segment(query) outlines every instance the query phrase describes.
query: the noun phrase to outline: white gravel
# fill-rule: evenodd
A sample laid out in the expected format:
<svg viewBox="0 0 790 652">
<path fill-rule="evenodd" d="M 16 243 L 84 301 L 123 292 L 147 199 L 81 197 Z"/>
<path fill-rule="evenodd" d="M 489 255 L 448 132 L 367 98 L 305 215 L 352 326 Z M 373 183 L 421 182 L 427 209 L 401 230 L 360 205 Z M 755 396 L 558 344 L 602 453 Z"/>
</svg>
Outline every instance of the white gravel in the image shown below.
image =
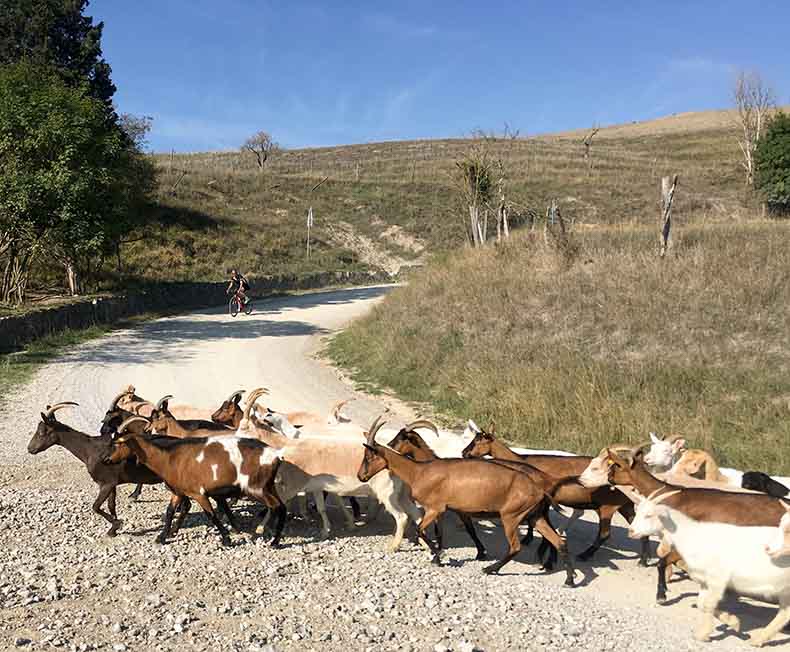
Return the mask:
<svg viewBox="0 0 790 652">
<path fill-rule="evenodd" d="M 28 386 L 0 401 L 0 649 L 125 650 L 416 650 L 469 652 L 473 650 L 744 650 L 748 644 L 728 631 L 706 646 L 693 641 L 695 586 L 687 580 L 670 584 L 672 606 L 654 607 L 655 570 L 636 567 L 636 548 L 616 526 L 612 542 L 593 563 L 577 564 L 579 588 L 562 588 L 564 573 L 543 574 L 532 562 L 535 545 L 506 567 L 502 576 L 484 576 L 473 550 L 451 517 L 445 532 L 450 544 L 443 567 L 431 566 L 427 551 L 408 542 L 392 556 L 382 552 L 393 526 L 384 512 L 378 521 L 321 542 L 315 517 L 294 517 L 287 523 L 282 550 L 275 551 L 246 535 L 232 535 L 237 545 L 227 550 L 201 514 L 193 511 L 175 541 L 161 548 L 153 542 L 168 495 L 163 488 L 145 488 L 139 504 L 125 499 L 132 487 L 120 490 L 118 512 L 124 523 L 117 539 L 105 538 L 106 522 L 89 511 L 97 491 L 79 462 L 60 448 L 32 457 L 24 450 L 46 402 L 80 401 L 80 409 L 58 413 L 62 420 L 93 433 L 109 400 L 121 386 L 133 382 L 146 397 L 175 393 L 175 402 L 209 406 L 237 388 L 265 385 L 272 389 L 271 406 L 277 409 L 306 408 L 324 412 L 336 400 L 354 394 L 335 372 L 312 359 L 322 337 L 370 308 L 387 288 L 363 288 L 267 301 L 252 317 L 232 319 L 218 310 L 159 320 L 82 346 L 42 369 Z M 747 631 L 767 624 L 776 607 L 744 602 L 738 609 Z M 360 395 L 348 410 L 356 420 L 367 420 L 382 410 L 382 401 Z M 592 524 L 583 521 L 570 532 L 570 548 L 579 551 L 594 537 Z M 494 554 L 504 552 L 504 539 L 496 526 L 482 524 L 482 539 Z M 403 419 L 415 416 L 406 407 L 387 401 Z M 252 516 L 239 504 L 243 524 L 252 525 Z M 338 528 L 343 520 L 336 511 L 330 514 Z M 783 650 L 790 637 L 778 638 Z"/>
</svg>

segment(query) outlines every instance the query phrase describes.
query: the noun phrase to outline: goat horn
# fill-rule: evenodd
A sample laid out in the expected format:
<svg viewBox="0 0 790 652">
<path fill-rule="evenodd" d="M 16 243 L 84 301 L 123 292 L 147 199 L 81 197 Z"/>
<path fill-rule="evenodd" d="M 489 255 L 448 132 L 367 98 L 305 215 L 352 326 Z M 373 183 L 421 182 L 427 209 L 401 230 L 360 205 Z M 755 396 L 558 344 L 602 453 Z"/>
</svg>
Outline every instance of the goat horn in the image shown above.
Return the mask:
<svg viewBox="0 0 790 652">
<path fill-rule="evenodd" d="M 339 413 L 342 408 L 347 404 L 353 400 L 354 399 L 345 399 L 337 401 L 332 407 L 330 411 L 330 414 L 339 420 Z"/>
<path fill-rule="evenodd" d="M 661 487 L 652 492 L 647 496 L 647 500 L 651 500 L 664 489 Z"/>
<path fill-rule="evenodd" d="M 427 420 L 421 419 L 423 420 L 417 420 L 406 425 L 404 429 L 407 431 L 411 431 L 419 428 L 423 428 L 428 429 L 432 431 L 438 436 L 439 432 L 438 428 L 431 422 Z"/>
<path fill-rule="evenodd" d="M 164 403 L 168 401 L 173 398 L 173 395 L 166 395 L 160 399 L 156 404 L 156 406 L 155 406 L 157 410 L 161 410 Z"/>
<path fill-rule="evenodd" d="M 232 402 L 238 395 L 239 397 L 243 394 L 247 391 L 243 389 L 239 389 L 232 393 L 226 400 L 228 402 Z"/>
<path fill-rule="evenodd" d="M 664 501 L 668 498 L 674 495 L 681 493 L 681 489 L 662 494 L 654 499 L 654 504 L 659 504 Z"/>
<path fill-rule="evenodd" d="M 386 423 L 383 419 L 383 414 L 374 420 L 368 432 L 367 441 L 368 444 L 373 444 L 375 436 L 380 428 Z"/>
<path fill-rule="evenodd" d="M 50 418 L 56 411 L 65 407 L 76 406 L 80 405 L 75 402 L 66 401 L 68 402 L 60 402 L 48 407 L 45 416 Z"/>
<path fill-rule="evenodd" d="M 115 396 L 112 400 L 110 406 L 109 411 L 113 411 L 117 409 L 117 404 L 120 399 L 124 397 L 134 393 L 134 388 L 130 387 Z"/>
<path fill-rule="evenodd" d="M 264 387 L 260 387 L 253 390 L 248 394 L 247 401 L 244 412 L 244 418 L 249 419 L 251 410 L 258 398 L 263 395 L 269 393 L 268 389 Z"/>
<path fill-rule="evenodd" d="M 133 416 L 124 420 L 119 426 L 117 430 L 117 434 L 123 434 L 127 426 L 133 422 L 138 421 L 142 421 L 148 424 L 150 424 L 149 420 L 143 417 L 139 416 Z"/>
</svg>

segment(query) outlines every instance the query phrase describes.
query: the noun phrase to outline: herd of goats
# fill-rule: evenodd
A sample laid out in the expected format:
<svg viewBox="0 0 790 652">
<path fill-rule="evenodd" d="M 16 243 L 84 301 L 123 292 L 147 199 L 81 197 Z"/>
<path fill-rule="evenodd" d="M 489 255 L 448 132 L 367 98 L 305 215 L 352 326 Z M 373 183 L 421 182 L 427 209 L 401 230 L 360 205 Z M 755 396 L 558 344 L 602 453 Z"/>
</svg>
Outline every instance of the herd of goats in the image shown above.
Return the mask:
<svg viewBox="0 0 790 652">
<path fill-rule="evenodd" d="M 242 391 L 235 392 L 214 412 L 170 404 L 170 395 L 154 404 L 139 397 L 131 385 L 112 400 L 97 437 L 82 433 L 57 420 L 56 411 L 77 404 L 67 401 L 47 407 L 27 450 L 35 455 L 58 443 L 81 460 L 100 489 L 92 509 L 111 524 L 108 535 L 115 535 L 121 524 L 115 509 L 118 484 L 136 484 L 135 499 L 144 485 L 164 483 L 171 493 L 158 543 L 176 535 L 194 500 L 218 530 L 224 545 L 232 543 L 221 514 L 234 532 L 240 531 L 229 502 L 243 497 L 260 504 L 264 516 L 256 534 L 272 519 L 272 547 L 279 547 L 289 501 L 301 494 L 313 496 L 326 536 L 331 531 L 324 500 L 330 495 L 350 497 L 353 515 L 340 503 L 347 522 L 353 523 L 359 513 L 358 496 L 373 498 L 392 515 L 397 526 L 388 550 L 398 549 L 409 521 L 415 522 L 418 537 L 439 565 L 442 551 L 442 514 L 455 511 L 477 549 L 477 560 L 488 558 L 472 519 L 499 519 L 508 543 L 507 554 L 483 570 L 495 574 L 531 541 L 535 529 L 544 537 L 537 554 L 545 570 L 552 570 L 559 559 L 566 574 L 565 585 L 574 586 L 574 570 L 567 544 L 567 531 L 584 510 L 596 511 L 599 523 L 595 541 L 577 557 L 589 560 L 609 537 L 612 516 L 618 512 L 629 524 L 629 536 L 641 540 L 640 565 L 648 564 L 649 536 L 659 539 L 657 601 L 666 601 L 667 579 L 677 566 L 699 585 L 698 605 L 702 619 L 695 638 L 708 641 L 717 621 L 739 632 L 739 617 L 719 609 L 725 591 L 780 604 L 777 615 L 765 628 L 751 634 L 750 643 L 759 646 L 771 640 L 790 620 L 790 505 L 780 499 L 788 495 L 788 488 L 760 471 L 724 474 L 708 452 L 687 448 L 684 438 L 651 436 L 650 443 L 640 447 L 610 446 L 595 458 L 556 451 L 538 454 L 511 448 L 470 421 L 463 436 L 441 430 L 422 418 L 397 430 L 386 428 L 381 416 L 365 429 L 342 415 L 342 401 L 326 417 L 308 412 L 279 413 L 257 405 L 268 390 L 261 388 L 252 391 L 242 409 Z M 552 525 L 548 512 L 566 507 L 574 511 L 562 534 Z M 518 528 L 523 524 L 529 527 L 523 540 Z"/>
</svg>

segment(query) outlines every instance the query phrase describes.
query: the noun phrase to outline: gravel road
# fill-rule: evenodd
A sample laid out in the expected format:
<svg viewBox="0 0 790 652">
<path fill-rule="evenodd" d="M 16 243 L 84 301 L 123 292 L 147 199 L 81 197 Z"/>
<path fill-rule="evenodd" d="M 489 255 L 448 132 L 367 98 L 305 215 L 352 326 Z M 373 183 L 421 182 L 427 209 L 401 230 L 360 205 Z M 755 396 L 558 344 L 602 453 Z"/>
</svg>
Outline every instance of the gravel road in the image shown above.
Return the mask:
<svg viewBox="0 0 790 652">
<path fill-rule="evenodd" d="M 97 491 L 81 464 L 63 449 L 53 448 L 33 458 L 24 450 L 46 403 L 74 399 L 82 407 L 58 413 L 62 421 L 94 433 L 111 397 L 130 382 L 149 398 L 174 393 L 174 402 L 210 407 L 237 388 L 264 385 L 272 389 L 269 405 L 279 410 L 303 408 L 324 412 L 338 399 L 356 395 L 335 371 L 313 358 L 324 337 L 371 308 L 388 290 L 387 286 L 325 292 L 258 302 L 254 315 L 232 319 L 219 309 L 162 319 L 82 345 L 41 369 L 29 385 L 0 401 L 0 649 L 125 650 L 415 650 L 468 652 L 474 650 L 749 650 L 746 639 L 720 630 L 716 640 L 704 646 L 693 641 L 695 585 L 687 581 L 671 583 L 670 606 L 654 606 L 655 570 L 636 567 L 636 547 L 617 526 L 611 544 L 591 563 L 577 563 L 577 589 L 562 588 L 564 573 L 543 574 L 533 562 L 534 545 L 496 577 L 484 576 L 472 549 L 451 518 L 445 533 L 450 545 L 442 567 L 432 566 L 424 549 L 407 542 L 393 555 L 382 551 L 393 529 L 387 514 L 351 532 L 341 530 L 341 514 L 330 511 L 338 536 L 321 542 L 316 516 L 292 516 L 285 529 L 284 549 L 275 551 L 246 535 L 233 535 L 235 546 L 225 550 L 203 516 L 193 510 L 177 539 L 163 548 L 154 543 L 167 494 L 162 488 L 146 488 L 139 503 L 125 498 L 132 487 L 121 489 L 118 511 L 124 523 L 118 538 L 105 538 L 106 522 L 89 511 Z M 746 631 L 766 625 L 776 607 L 743 601 L 738 610 Z M 381 411 L 385 401 L 357 394 L 347 412 L 363 423 Z M 594 536 L 593 524 L 583 520 L 570 533 L 570 547 L 579 552 Z M 506 548 L 500 531 L 491 524 L 482 523 L 482 539 L 495 555 Z M 387 398 L 392 413 L 405 420 L 415 416 L 408 407 Z M 240 505 L 242 524 L 251 525 L 253 517 Z M 790 649 L 790 637 L 782 635 L 779 647 Z"/>
</svg>

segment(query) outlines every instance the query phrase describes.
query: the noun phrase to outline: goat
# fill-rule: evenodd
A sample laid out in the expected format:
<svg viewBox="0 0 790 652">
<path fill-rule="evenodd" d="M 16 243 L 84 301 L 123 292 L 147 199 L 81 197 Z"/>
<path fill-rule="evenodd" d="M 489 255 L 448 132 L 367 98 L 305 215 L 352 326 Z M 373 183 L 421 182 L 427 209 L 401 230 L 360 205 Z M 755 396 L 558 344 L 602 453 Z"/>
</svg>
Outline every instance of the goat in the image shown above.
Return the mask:
<svg viewBox="0 0 790 652">
<path fill-rule="evenodd" d="M 416 431 L 416 427 L 424 427 L 438 433 L 436 428 L 430 421 L 418 420 L 401 429 L 387 445 L 402 455 L 419 462 L 435 460 L 439 458 Z M 478 537 L 471 519 L 463 513 L 457 513 L 466 531 L 472 540 L 477 550 L 476 560 L 484 560 L 488 558 L 485 548 Z M 438 549 L 442 549 L 442 531 L 439 518 L 435 523 L 435 536 Z"/>
<path fill-rule="evenodd" d="M 547 504 L 556 488 L 565 482 L 566 478 L 548 480 L 539 470 L 531 475 L 502 463 L 473 459 L 436 459 L 419 463 L 375 442 L 375 434 L 383 424 L 380 417 L 373 422 L 368 432 L 363 461 L 359 468 L 358 477 L 360 481 L 368 481 L 387 468 L 410 488 L 412 497 L 424 506 L 425 514 L 419 524 L 418 535 L 427 543 L 433 554 L 433 563 L 440 564 L 441 551 L 425 535 L 426 528 L 448 509 L 471 516 L 498 517 L 501 521 L 510 549 L 502 559 L 484 568 L 486 574 L 496 573 L 519 553 L 521 546 L 517 527 L 526 519 L 556 548 L 566 570 L 565 586 L 574 586 L 573 569 L 565 540 L 557 534 L 545 518 Z"/>
<path fill-rule="evenodd" d="M 645 463 L 658 471 L 668 470 L 678 459 L 687 446 L 685 437 L 678 434 L 673 434 L 663 437 L 658 436 L 655 432 L 649 432 L 651 443 L 650 448 L 644 457 Z"/>
<path fill-rule="evenodd" d="M 128 420 L 132 416 L 143 416 L 147 419 L 151 418 L 160 406 L 149 403 L 134 394 L 134 387 L 130 386 L 114 397 L 102 421 L 100 432 L 102 435 L 111 436 L 116 433 L 121 423 Z M 210 422 L 200 421 L 179 421 L 181 428 L 172 426 L 171 421 L 164 417 L 158 424 L 173 436 L 190 436 L 205 435 L 205 428 L 199 429 L 195 427 L 196 422 L 205 426 Z M 150 423 L 134 421 L 128 423 L 127 427 L 130 431 L 140 433 L 148 430 L 152 427 Z M 223 408 L 229 403 L 233 405 L 232 401 L 237 394 L 239 398 L 243 390 L 237 390 L 215 413 L 227 417 L 231 412 L 229 407 L 224 413 Z M 231 427 L 235 427 L 230 416 L 231 424 L 225 424 L 221 421 L 213 421 L 219 425 L 214 426 L 208 425 L 213 430 L 227 430 L 228 434 L 232 434 Z M 141 494 L 142 484 L 138 484 L 129 497 L 136 501 Z M 167 413 L 167 401 L 171 397 L 165 397 L 160 403 L 164 402 L 164 408 Z M 142 409 L 150 406 L 151 410 Z M 147 411 L 147 415 L 139 414 Z M 121 403 L 126 406 L 121 408 Z"/>
<path fill-rule="evenodd" d="M 255 389 L 248 397 L 245 412 L 237 434 L 256 437 L 265 442 L 282 450 L 282 459 L 290 463 L 279 473 L 277 488 L 279 495 L 286 502 L 301 492 L 312 492 L 323 522 L 323 534 L 328 535 L 330 526 L 323 499 L 323 491 L 343 496 L 374 496 L 396 520 L 396 530 L 387 549 L 391 553 L 399 547 L 409 518 L 417 523 L 421 517 L 420 511 L 409 498 L 402 482 L 389 474 L 384 474 L 369 483 L 359 481 L 356 474 L 364 454 L 364 438 L 360 436 L 342 437 L 311 436 L 295 428 L 283 416 L 268 413 L 259 418 L 253 411 L 254 404 L 263 392 Z M 298 438 L 290 438 L 283 432 L 298 434 Z"/>
<path fill-rule="evenodd" d="M 761 646 L 771 640 L 790 619 L 790 565 L 775 553 L 776 540 L 790 524 L 790 506 L 786 506 L 778 522 L 783 527 L 769 526 L 745 527 L 726 523 L 700 521 L 664 503 L 685 490 L 676 490 L 656 496 L 662 489 L 658 488 L 645 499 L 637 499 L 636 517 L 631 525 L 631 535 L 641 537 L 654 535 L 667 537 L 685 561 L 689 576 L 700 585 L 697 607 L 703 615 L 701 623 L 694 636 L 698 641 L 707 641 L 714 629 L 714 618 L 740 632 L 740 620 L 734 615 L 719 609 L 719 604 L 727 590 L 750 597 L 780 603 L 777 615 L 765 628 L 751 634 L 751 645 Z"/>
<path fill-rule="evenodd" d="M 719 467 L 711 454 L 706 451 L 698 449 L 686 449 L 680 456 L 668 472 L 670 474 L 682 474 L 720 484 L 725 486 L 730 484 L 730 480 L 720 472 Z"/>
<path fill-rule="evenodd" d="M 776 498 L 781 498 L 790 495 L 790 489 L 781 483 L 764 473 L 756 471 L 748 471 L 743 474 L 741 485 L 743 488 L 767 494 Z"/>
<path fill-rule="evenodd" d="M 112 441 L 112 449 L 105 454 L 103 461 L 108 464 L 117 464 L 133 456 L 163 479 L 173 494 L 165 514 L 163 528 L 156 541 L 164 544 L 170 532 L 175 511 L 184 498 L 197 502 L 220 533 L 222 545 L 231 545 L 230 537 L 211 505 L 209 497 L 222 501 L 230 497 L 247 496 L 273 510 L 278 518 L 271 546 L 279 547 L 286 514 L 284 505 L 274 489 L 274 482 L 281 461 L 279 451 L 256 439 L 228 436 L 177 438 L 166 436 L 149 437 L 134 433 L 123 434 Z"/>
<path fill-rule="evenodd" d="M 618 512 L 629 522 L 633 519 L 634 513 L 633 505 L 629 498 L 619 491 L 604 487 L 589 489 L 576 482 L 568 482 L 559 487 L 554 497 L 557 503 L 575 509 L 571 519 L 566 527 L 566 531 L 583 510 L 593 510 L 598 514 L 599 525 L 596 541 L 576 557 L 583 561 L 592 558 L 595 553 L 610 537 L 612 516 Z M 525 462 L 554 477 L 579 476 L 588 466 L 593 458 L 585 456 L 519 455 L 489 433 L 478 428 L 473 439 L 463 451 L 463 458 L 476 458 L 488 455 L 496 459 Z M 648 541 L 643 541 L 639 564 L 646 567 L 648 554 Z M 541 544 L 540 556 L 545 544 Z"/>
<path fill-rule="evenodd" d="M 643 495 L 648 495 L 659 489 L 666 491 L 681 490 L 668 501 L 669 506 L 699 521 L 723 523 L 746 526 L 769 526 L 777 524 L 784 512 L 779 500 L 760 493 L 738 493 L 716 489 L 691 487 L 684 488 L 658 480 L 648 471 L 641 451 L 637 450 L 628 460 L 610 450 L 605 455 L 595 458 L 579 478 L 581 484 L 589 488 L 611 485 L 629 485 Z M 676 563 L 682 557 L 674 550 L 663 555 L 659 555 L 658 570 L 657 602 L 662 603 L 666 601 L 666 565 Z"/>
<path fill-rule="evenodd" d="M 222 403 L 220 407 L 211 414 L 211 421 L 231 428 L 237 430 L 243 416 L 243 411 L 239 404 L 245 390 L 236 390 Z"/>
<path fill-rule="evenodd" d="M 790 504 L 781 501 L 786 511 L 781 520 L 779 526 L 779 531 L 772 541 L 767 544 L 765 549 L 768 555 L 774 559 L 778 560 L 784 558 L 790 557 Z"/>
<path fill-rule="evenodd" d="M 92 506 L 92 510 L 110 523 L 111 527 L 107 532 L 107 536 L 115 536 L 122 523 L 116 513 L 116 487 L 121 484 L 132 483 L 141 484 L 159 484 L 162 479 L 146 467 L 130 459 L 123 464 L 115 465 L 107 465 L 103 459 L 111 444 L 109 436 L 104 435 L 93 437 L 72 428 L 58 421 L 55 413 L 62 408 L 76 406 L 75 402 L 62 402 L 46 408 L 46 412 L 41 412 L 41 421 L 29 443 L 27 449 L 30 454 L 36 455 L 57 444 L 69 451 L 83 463 L 92 479 L 99 487 L 99 493 Z M 101 508 L 106 501 L 108 512 Z"/>
<path fill-rule="evenodd" d="M 234 434 L 234 430 L 227 425 L 202 419 L 182 420 L 177 419 L 167 408 L 172 395 L 166 395 L 157 402 L 150 416 L 151 429 L 155 433 L 179 438 L 190 437 L 207 437 Z"/>
</svg>

